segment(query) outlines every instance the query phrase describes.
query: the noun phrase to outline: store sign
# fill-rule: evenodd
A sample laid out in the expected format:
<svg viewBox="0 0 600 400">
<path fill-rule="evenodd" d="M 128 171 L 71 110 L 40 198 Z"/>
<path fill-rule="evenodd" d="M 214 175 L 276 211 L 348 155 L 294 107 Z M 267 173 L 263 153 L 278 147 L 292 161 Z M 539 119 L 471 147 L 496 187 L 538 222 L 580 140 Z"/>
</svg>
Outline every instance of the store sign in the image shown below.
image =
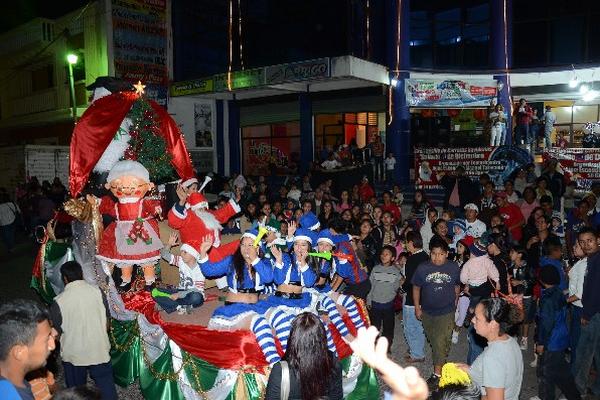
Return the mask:
<svg viewBox="0 0 600 400">
<path fill-rule="evenodd" d="M 495 80 L 468 81 L 456 80 L 412 79 L 405 79 L 405 93 L 408 104 L 412 107 L 425 107 L 430 108 L 441 107 L 445 108 L 452 107 L 486 107 L 490 105 L 491 100 L 495 98 L 497 94 L 497 84 Z"/>
<path fill-rule="evenodd" d="M 214 87 L 214 82 L 212 78 L 207 79 L 200 79 L 187 81 L 177 82 L 173 83 L 170 89 L 171 96 L 182 96 L 186 95 L 212 92 Z"/>
<path fill-rule="evenodd" d="M 238 89 L 255 87 L 260 86 L 265 84 L 265 68 L 258 68 L 231 72 L 231 89 Z M 228 74 L 219 74 L 214 76 L 214 91 L 225 91 L 229 90 L 228 83 Z"/>
<path fill-rule="evenodd" d="M 430 189 L 441 188 L 440 181 L 444 175 L 452 173 L 459 166 L 463 166 L 468 176 L 476 181 L 482 173 L 488 173 L 497 187 L 502 186 L 504 181 L 513 175 L 517 169 L 533 162 L 531 155 L 525 150 L 517 147 L 509 146 L 490 147 L 447 148 L 415 148 L 414 152 L 416 183 L 417 188 Z"/>
<path fill-rule="evenodd" d="M 112 12 L 112 28 L 113 34 L 112 51 L 115 76 L 133 82 L 142 81 L 146 86 L 145 90 L 148 97 L 166 107 L 168 84 L 168 38 L 167 7 L 166 0 L 111 0 Z"/>
<path fill-rule="evenodd" d="M 330 76 L 330 62 L 328 57 L 306 61 L 284 64 L 266 67 L 266 84 L 270 85 L 288 82 L 303 81 L 313 79 L 325 78 Z"/>
<path fill-rule="evenodd" d="M 600 179 L 600 148 L 552 148 L 543 152 L 543 160 L 553 158 L 557 159 L 564 175 L 566 179 L 576 182 L 578 191 L 589 191 L 591 187 L 592 181 Z"/>
</svg>

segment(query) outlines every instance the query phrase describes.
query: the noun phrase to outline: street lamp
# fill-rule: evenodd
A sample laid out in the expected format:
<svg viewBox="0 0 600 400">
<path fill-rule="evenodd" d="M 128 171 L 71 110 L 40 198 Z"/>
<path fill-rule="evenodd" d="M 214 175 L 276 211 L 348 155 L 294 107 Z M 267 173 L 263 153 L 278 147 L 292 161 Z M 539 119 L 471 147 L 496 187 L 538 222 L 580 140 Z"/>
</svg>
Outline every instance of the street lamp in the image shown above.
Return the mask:
<svg viewBox="0 0 600 400">
<path fill-rule="evenodd" d="M 71 53 L 67 55 L 68 70 L 69 74 L 70 94 L 72 106 L 72 116 L 75 122 L 76 121 L 77 115 L 77 109 L 75 97 L 74 83 L 73 66 L 75 64 L 78 62 L 78 55 Z"/>
</svg>

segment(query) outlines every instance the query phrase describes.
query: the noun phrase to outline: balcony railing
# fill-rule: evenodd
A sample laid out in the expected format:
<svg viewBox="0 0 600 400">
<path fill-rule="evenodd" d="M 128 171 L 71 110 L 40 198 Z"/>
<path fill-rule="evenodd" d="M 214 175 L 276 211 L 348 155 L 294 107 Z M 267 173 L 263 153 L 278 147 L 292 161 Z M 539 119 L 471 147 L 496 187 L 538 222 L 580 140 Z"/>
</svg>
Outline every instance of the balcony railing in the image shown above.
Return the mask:
<svg viewBox="0 0 600 400">
<path fill-rule="evenodd" d="M 54 22 L 41 18 L 37 18 L 10 31 L 0 36 L 0 55 L 4 55 L 20 51 L 33 45 L 48 43 L 53 40 L 54 34 Z"/>
<path fill-rule="evenodd" d="M 25 97 L 13 99 L 10 103 L 10 116 L 19 116 L 46 111 L 55 110 L 57 107 L 57 96 L 56 89 L 52 88 L 45 91 L 41 91 Z"/>
</svg>

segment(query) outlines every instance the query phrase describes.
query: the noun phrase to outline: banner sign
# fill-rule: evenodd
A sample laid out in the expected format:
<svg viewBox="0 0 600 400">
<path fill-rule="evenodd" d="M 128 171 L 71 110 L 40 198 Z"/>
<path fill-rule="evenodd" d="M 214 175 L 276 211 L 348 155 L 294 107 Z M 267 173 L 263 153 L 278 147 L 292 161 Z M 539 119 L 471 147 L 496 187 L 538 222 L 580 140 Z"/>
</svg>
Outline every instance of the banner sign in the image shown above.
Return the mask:
<svg viewBox="0 0 600 400">
<path fill-rule="evenodd" d="M 257 68 L 253 69 L 249 69 L 240 71 L 231 72 L 231 89 L 237 89 L 255 87 L 264 85 L 265 79 L 265 68 Z M 228 90 L 227 81 L 228 76 L 226 74 L 219 74 L 214 76 L 214 91 L 224 91 Z"/>
<path fill-rule="evenodd" d="M 171 96 L 180 96 L 212 92 L 214 88 L 214 82 L 212 78 L 207 79 L 201 79 L 186 81 L 179 82 L 175 82 L 171 85 L 170 92 Z"/>
<path fill-rule="evenodd" d="M 331 72 L 329 58 L 325 57 L 325 58 L 271 66 L 266 67 L 266 85 L 288 82 L 301 81 L 329 77 Z"/>
<path fill-rule="evenodd" d="M 525 150 L 517 147 L 509 146 L 500 146 L 498 147 L 436 148 L 415 148 L 414 152 L 416 183 L 417 188 L 430 189 L 441 189 L 440 181 L 444 175 L 454 172 L 458 166 L 463 166 L 468 176 L 477 182 L 480 175 L 487 172 L 497 187 L 501 187 L 506 179 L 513 177 L 517 169 L 521 168 L 533 162 L 531 155 Z"/>
<path fill-rule="evenodd" d="M 491 100 L 497 96 L 497 84 L 495 80 L 466 81 L 458 80 L 413 79 L 405 79 L 405 93 L 408 104 L 412 107 L 424 107 L 428 108 L 443 107 L 486 107 L 490 105 Z"/>
<path fill-rule="evenodd" d="M 113 57 L 115 76 L 135 83 L 139 80 L 146 85 L 146 95 L 166 107 L 168 82 L 168 37 L 167 0 L 111 0 L 112 9 Z"/>
<path fill-rule="evenodd" d="M 271 142 L 270 138 L 257 138 L 244 141 L 244 174 L 251 175 L 266 175 L 270 174 L 270 164 L 276 168 L 280 168 L 288 166 L 290 155 L 290 145 L 289 140 L 280 140 L 276 143 Z"/>
<path fill-rule="evenodd" d="M 576 182 L 576 190 L 581 191 L 590 191 L 593 180 L 600 180 L 600 148 L 552 148 L 543 152 L 543 161 L 553 158 L 558 161 L 566 180 L 570 180 Z"/>
</svg>

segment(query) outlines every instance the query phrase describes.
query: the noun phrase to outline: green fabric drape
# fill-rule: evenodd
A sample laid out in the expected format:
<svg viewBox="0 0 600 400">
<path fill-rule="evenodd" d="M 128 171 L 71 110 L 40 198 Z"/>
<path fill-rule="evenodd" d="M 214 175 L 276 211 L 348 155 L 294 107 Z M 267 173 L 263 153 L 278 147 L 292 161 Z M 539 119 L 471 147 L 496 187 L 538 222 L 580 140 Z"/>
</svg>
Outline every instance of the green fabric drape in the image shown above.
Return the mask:
<svg viewBox="0 0 600 400">
<path fill-rule="evenodd" d="M 161 355 L 155 361 L 151 367 L 147 366 L 144 361 L 139 377 L 139 381 L 142 393 L 146 399 L 167 400 L 183 400 L 184 396 L 179 389 L 177 380 L 177 376 L 174 376 L 174 370 L 172 362 L 172 355 L 170 347 L 167 345 Z"/>
<path fill-rule="evenodd" d="M 146 399 L 169 400 L 183 400 L 184 397 L 179 388 L 172 362 L 171 348 L 167 345 L 162 353 L 150 367 L 146 365 L 141 344 L 141 339 L 137 321 L 120 321 L 112 319 L 110 336 L 112 348 L 111 353 L 115 382 L 121 386 L 127 386 L 135 382 L 138 377 L 142 393 Z M 203 394 L 211 389 L 215 384 L 219 368 L 182 350 L 184 371 L 192 387 L 199 393 Z M 347 396 L 346 400 L 362 400 L 379 399 L 379 385 L 374 370 L 364 364 L 358 378 L 354 391 Z M 245 400 L 260 400 L 263 385 L 258 383 L 254 374 L 246 372 L 236 384 L 225 400 L 235 400 L 237 394 Z M 350 364 L 350 357 L 341 360 L 344 373 L 348 371 Z M 241 383 L 245 387 L 238 387 Z"/>
<path fill-rule="evenodd" d="M 346 398 L 346 400 L 368 400 L 372 399 L 375 400 L 380 398 L 380 393 L 379 384 L 374 370 L 365 364 L 363 364 L 360 374 L 359 374 L 355 388 Z M 341 361 L 344 375 L 346 374 L 350 366 L 351 357 L 347 357 Z"/>
<path fill-rule="evenodd" d="M 111 332 L 109 336 L 111 341 L 111 355 L 114 375 L 116 383 L 123 387 L 130 385 L 138 378 L 143 367 L 143 357 L 141 353 L 139 328 L 136 320 L 128 321 L 120 321 L 113 319 L 111 321 Z"/>
<path fill-rule="evenodd" d="M 217 375 L 219 371 L 219 368 L 196 357 L 182 350 L 185 365 L 184 370 L 191 385 L 197 392 L 201 393 L 209 390 L 214 386 Z"/>
<path fill-rule="evenodd" d="M 56 295 L 49 280 L 45 278 L 45 287 L 39 278 L 32 276 L 30 284 L 30 287 L 37 291 L 37 292 L 45 303 L 52 303 L 54 298 Z"/>
</svg>

